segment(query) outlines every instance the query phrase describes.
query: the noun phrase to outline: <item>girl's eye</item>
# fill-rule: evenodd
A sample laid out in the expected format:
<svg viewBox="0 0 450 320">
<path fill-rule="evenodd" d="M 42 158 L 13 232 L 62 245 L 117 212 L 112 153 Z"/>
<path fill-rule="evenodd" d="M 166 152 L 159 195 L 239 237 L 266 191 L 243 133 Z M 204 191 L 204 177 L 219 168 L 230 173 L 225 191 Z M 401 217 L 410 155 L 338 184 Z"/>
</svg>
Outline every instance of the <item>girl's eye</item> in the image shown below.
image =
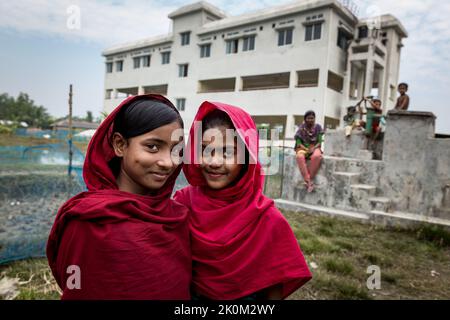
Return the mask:
<svg viewBox="0 0 450 320">
<path fill-rule="evenodd" d="M 151 144 L 152 145 L 147 145 L 148 149 L 152 152 L 157 152 L 158 150 L 158 149 L 157 145 Z"/>
</svg>

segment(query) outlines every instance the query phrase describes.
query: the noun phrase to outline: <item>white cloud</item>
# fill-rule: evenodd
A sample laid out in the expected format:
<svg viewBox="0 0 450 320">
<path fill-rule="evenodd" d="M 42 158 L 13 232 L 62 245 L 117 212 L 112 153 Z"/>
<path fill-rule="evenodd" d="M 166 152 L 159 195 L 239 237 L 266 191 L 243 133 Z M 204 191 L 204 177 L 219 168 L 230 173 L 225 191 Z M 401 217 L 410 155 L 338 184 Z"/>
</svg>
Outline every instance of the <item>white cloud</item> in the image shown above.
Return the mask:
<svg viewBox="0 0 450 320">
<path fill-rule="evenodd" d="M 4 13 L 0 22 L 0 28 L 23 32 L 58 36 L 75 41 L 84 40 L 99 43 L 105 46 L 118 43 L 126 42 L 153 36 L 166 34 L 170 32 L 170 20 L 167 16 L 170 12 L 176 10 L 179 6 L 189 3 L 185 1 L 137 0 L 101 1 L 77 0 L 20 0 L 16 1 L 0 1 L 0 12 Z M 214 0 L 210 2 L 232 15 L 239 14 L 263 8 L 280 3 L 289 2 L 285 0 L 263 1 L 244 0 L 240 1 Z M 74 6 L 79 9 L 80 28 L 69 28 L 76 25 L 74 21 L 76 12 L 67 12 Z"/>
<path fill-rule="evenodd" d="M 147 37 L 166 34 L 170 31 L 170 21 L 166 15 L 184 4 L 196 1 L 170 0 L 51 0 L 17 0 L 15 1 L 0 1 L 0 11 L 2 15 L 0 22 L 0 28 L 26 33 L 64 37 L 69 40 L 94 42 L 104 47 Z M 442 105 L 450 99 L 448 88 L 450 84 L 450 62 L 449 58 L 450 40 L 450 2 L 437 0 L 352 0 L 360 7 L 359 14 L 361 18 L 375 12 L 393 14 L 403 23 L 409 33 L 409 38 L 404 40 L 405 46 L 402 52 L 401 73 L 401 81 L 410 82 L 413 101 L 413 109 L 420 109 L 427 105 L 439 106 L 432 110 L 439 115 L 438 122 L 442 124 L 442 118 L 450 118 L 450 112 Z M 236 15 L 290 2 L 290 0 L 210 0 L 208 1 L 231 15 Z M 79 6 L 81 15 L 81 29 L 70 30 L 67 26 L 67 22 L 70 16 L 66 10 L 72 5 Z M 450 126 L 446 131 L 450 133 Z"/>
<path fill-rule="evenodd" d="M 169 32 L 169 20 L 166 15 L 177 7 L 169 5 L 156 5 L 150 0 L 125 0 L 115 3 L 110 1 L 64 0 L 59 1 L 43 0 L 35 0 L 31 1 L 0 1 L 0 12 L 5 13 L 0 20 L 0 28 L 16 30 L 22 32 L 41 34 L 55 35 L 76 41 L 85 40 L 107 45 L 148 37 L 154 35 L 165 34 Z M 67 22 L 75 18 L 74 13 L 66 11 L 72 6 L 79 7 L 80 19 L 80 28 L 71 29 Z"/>
</svg>

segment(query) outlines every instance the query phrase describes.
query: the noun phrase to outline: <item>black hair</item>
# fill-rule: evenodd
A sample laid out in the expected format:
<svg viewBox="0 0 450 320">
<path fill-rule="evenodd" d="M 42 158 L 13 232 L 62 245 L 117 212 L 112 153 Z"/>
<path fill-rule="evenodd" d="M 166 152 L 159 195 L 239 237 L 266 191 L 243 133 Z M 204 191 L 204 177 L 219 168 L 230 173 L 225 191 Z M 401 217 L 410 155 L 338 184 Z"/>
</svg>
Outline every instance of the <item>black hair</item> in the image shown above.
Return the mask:
<svg viewBox="0 0 450 320">
<path fill-rule="evenodd" d="M 202 128 L 203 132 L 209 129 L 218 127 L 222 126 L 227 128 L 230 129 L 235 129 L 233 124 L 230 118 L 225 112 L 218 109 L 215 109 L 206 115 L 202 120 Z"/>
<path fill-rule="evenodd" d="M 177 109 L 171 104 L 147 97 L 148 98 L 139 99 L 132 102 L 121 110 L 114 121 L 113 133 L 119 133 L 126 139 L 132 138 L 138 136 L 174 122 L 178 122 L 183 128 L 184 126 L 183 121 Z"/>
<path fill-rule="evenodd" d="M 312 116 L 316 117 L 316 115 L 314 111 L 311 110 L 307 111 L 304 115 L 304 117 L 305 121 L 307 117 L 312 115 Z"/>
<path fill-rule="evenodd" d="M 380 99 L 374 99 L 371 101 L 375 102 L 379 102 L 381 104 L 382 103 Z"/>
<path fill-rule="evenodd" d="M 398 88 L 401 86 L 405 86 L 407 91 L 409 87 L 409 85 L 408 84 L 403 82 L 404 83 L 400 83 L 398 86 Z"/>
</svg>

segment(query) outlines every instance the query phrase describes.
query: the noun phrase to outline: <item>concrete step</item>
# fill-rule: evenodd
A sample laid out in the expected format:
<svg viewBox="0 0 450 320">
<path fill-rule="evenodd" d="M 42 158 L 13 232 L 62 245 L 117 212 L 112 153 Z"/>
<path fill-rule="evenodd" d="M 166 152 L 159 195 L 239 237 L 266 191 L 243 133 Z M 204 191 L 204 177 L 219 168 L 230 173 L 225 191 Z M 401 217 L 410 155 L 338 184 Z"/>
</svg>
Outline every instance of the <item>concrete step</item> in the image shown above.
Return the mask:
<svg viewBox="0 0 450 320">
<path fill-rule="evenodd" d="M 448 231 L 450 231 L 450 220 L 440 218 L 425 216 L 417 214 L 395 211 L 390 213 L 376 210 L 373 210 L 368 213 L 370 221 L 377 224 L 385 226 L 393 227 L 414 228 L 420 227 L 425 224 L 429 224 L 443 227 Z"/>
<path fill-rule="evenodd" d="M 353 212 L 338 209 L 325 206 L 312 205 L 301 202 L 297 202 L 281 199 L 275 199 L 274 202 L 278 209 L 301 213 L 315 214 L 322 215 L 337 216 L 348 219 L 354 219 L 362 221 L 369 221 L 369 214 L 365 213 Z"/>
<path fill-rule="evenodd" d="M 358 152 L 357 158 L 363 160 L 373 160 L 374 158 L 374 156 L 373 151 L 361 149 Z"/>
<path fill-rule="evenodd" d="M 394 212 L 390 213 L 374 210 L 367 212 L 354 212 L 328 207 L 313 205 L 281 199 L 275 199 L 274 201 L 277 208 L 283 211 L 289 211 L 296 212 L 300 214 L 325 215 L 339 217 L 347 219 L 358 220 L 362 222 L 392 227 L 393 226 L 404 228 L 416 228 L 428 224 L 440 226 L 450 231 L 450 221 L 447 219 L 443 219 L 431 217 L 427 217 L 416 214 L 401 212 Z"/>
<path fill-rule="evenodd" d="M 369 199 L 375 197 L 376 187 L 371 185 L 357 184 L 353 184 L 344 186 L 336 185 L 334 187 L 334 197 L 332 206 L 344 210 L 358 211 L 360 210 L 367 211 L 371 210 L 371 204 Z"/>
<path fill-rule="evenodd" d="M 433 211 L 434 215 L 438 218 L 446 219 L 450 219 L 450 208 L 444 207 L 446 208 L 438 208 Z"/>
<path fill-rule="evenodd" d="M 373 197 L 368 199 L 371 205 L 371 210 L 373 210 L 385 212 L 390 212 L 392 207 L 392 203 L 391 199 L 384 197 Z"/>
<path fill-rule="evenodd" d="M 363 192 L 368 195 L 372 197 L 374 197 L 376 192 L 376 187 L 372 185 L 360 184 L 352 184 L 351 187 L 352 189 Z"/>
<path fill-rule="evenodd" d="M 376 187 L 371 185 L 359 184 L 351 185 L 351 189 L 348 201 L 349 209 L 357 210 L 370 211 L 371 209 L 371 203 L 369 199 L 375 197 L 376 191 Z"/>
<path fill-rule="evenodd" d="M 342 185 L 342 186 L 346 186 L 359 183 L 359 179 L 361 175 L 360 173 L 350 172 L 341 172 L 337 171 L 333 173 L 333 175 L 336 183 Z"/>
<path fill-rule="evenodd" d="M 360 173 L 338 172 L 333 173 L 332 187 L 330 191 L 333 195 L 332 203 L 327 205 L 341 209 L 347 209 L 351 208 L 351 204 L 348 202 L 351 197 L 351 185 L 359 183 Z"/>
<path fill-rule="evenodd" d="M 332 189 L 326 184 L 315 184 L 315 189 L 312 193 L 308 193 L 306 188 L 303 183 L 298 183 L 294 190 L 294 200 L 297 201 L 317 205 L 324 205 L 322 206 L 332 205 L 334 201 L 332 200 L 333 194 Z"/>
<path fill-rule="evenodd" d="M 335 171 L 338 172 L 342 172 L 359 173 L 362 171 L 363 165 L 363 161 L 358 159 L 347 159 L 344 158 L 337 160 L 335 166 Z"/>
</svg>

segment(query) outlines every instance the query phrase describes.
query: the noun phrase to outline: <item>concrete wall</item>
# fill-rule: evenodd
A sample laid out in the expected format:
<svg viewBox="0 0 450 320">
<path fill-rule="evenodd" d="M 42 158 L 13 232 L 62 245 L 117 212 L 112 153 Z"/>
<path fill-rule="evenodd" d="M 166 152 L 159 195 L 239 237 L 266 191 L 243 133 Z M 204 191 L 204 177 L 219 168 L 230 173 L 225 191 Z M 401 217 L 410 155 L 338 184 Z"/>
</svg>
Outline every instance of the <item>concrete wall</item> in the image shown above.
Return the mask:
<svg viewBox="0 0 450 320">
<path fill-rule="evenodd" d="M 437 217 L 450 220 L 450 139 L 435 139 L 435 117 L 432 113 L 424 112 L 407 112 L 389 111 L 387 118 L 387 128 L 384 136 L 382 160 L 368 160 L 361 157 L 361 151 L 364 147 L 365 143 L 363 134 L 354 131 L 350 141 L 345 139 L 343 130 L 331 130 L 326 133 L 324 148 L 324 158 L 322 166 L 316 179 L 317 189 L 313 194 L 307 194 L 302 186 L 302 179 L 297 166 L 294 155 L 288 155 L 285 159 L 283 187 L 283 199 L 356 211 L 361 210 L 359 206 L 343 202 L 341 193 L 349 191 L 355 194 L 348 194 L 349 198 L 362 195 L 359 191 L 373 189 L 368 200 L 377 196 L 380 201 L 389 202 L 389 211 L 410 213 L 428 217 Z M 355 191 L 355 185 L 364 186 Z M 354 177 L 351 173 L 357 173 Z"/>
<path fill-rule="evenodd" d="M 397 209 L 401 211 L 422 213 L 428 215 L 432 215 L 435 209 L 442 207 L 445 186 L 450 182 L 450 139 L 435 139 L 435 117 L 432 113 L 424 112 L 401 112 L 389 111 L 387 121 L 387 129 L 385 135 L 384 160 L 386 167 L 381 183 L 383 188 L 388 192 L 395 201 Z"/>
</svg>

